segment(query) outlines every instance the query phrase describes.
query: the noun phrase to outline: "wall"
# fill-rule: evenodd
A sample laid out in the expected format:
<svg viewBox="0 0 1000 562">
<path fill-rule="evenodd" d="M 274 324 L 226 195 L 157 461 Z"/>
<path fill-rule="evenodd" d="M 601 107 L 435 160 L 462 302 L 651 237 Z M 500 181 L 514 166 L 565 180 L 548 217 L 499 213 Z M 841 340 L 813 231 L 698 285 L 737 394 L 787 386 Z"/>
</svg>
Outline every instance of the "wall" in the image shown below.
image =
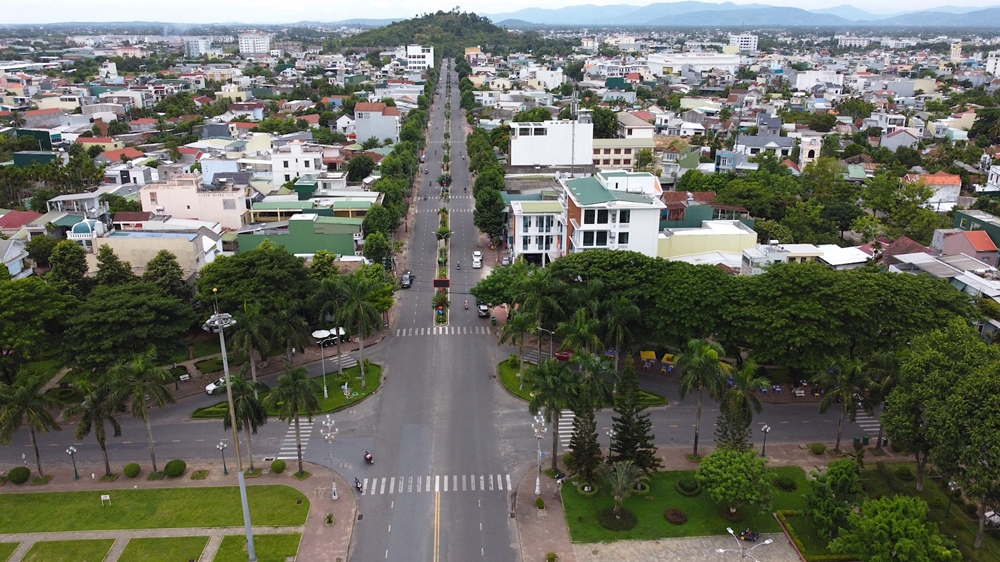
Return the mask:
<svg viewBox="0 0 1000 562">
<path fill-rule="evenodd" d="M 575 123 L 576 138 L 575 147 L 573 141 L 574 121 L 547 121 L 542 124 L 516 123 L 511 136 L 510 164 L 514 166 L 568 166 L 572 165 L 585 166 L 592 164 L 593 150 L 593 123 Z M 546 134 L 539 136 L 533 135 L 536 129 L 543 129 Z M 524 135 L 520 134 L 526 128 L 532 134 Z"/>
</svg>

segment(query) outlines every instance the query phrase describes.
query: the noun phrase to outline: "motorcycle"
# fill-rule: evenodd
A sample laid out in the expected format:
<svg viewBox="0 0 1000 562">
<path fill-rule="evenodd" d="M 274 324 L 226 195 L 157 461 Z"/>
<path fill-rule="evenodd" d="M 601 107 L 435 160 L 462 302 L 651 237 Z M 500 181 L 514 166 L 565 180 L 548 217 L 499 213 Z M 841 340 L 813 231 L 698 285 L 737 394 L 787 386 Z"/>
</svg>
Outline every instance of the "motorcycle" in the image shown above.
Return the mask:
<svg viewBox="0 0 1000 562">
<path fill-rule="evenodd" d="M 366 451 L 366 452 L 364 456 L 365 461 L 370 465 L 373 465 L 374 462 L 372 454 Z"/>
<path fill-rule="evenodd" d="M 464 304 L 466 310 L 468 310 L 469 306 L 467 299 Z"/>
<path fill-rule="evenodd" d="M 457 262 L 457 269 L 459 270 L 461 269 L 460 264 L 460 262 Z"/>
<path fill-rule="evenodd" d="M 363 486 L 359 479 L 355 477 L 354 481 L 354 485 L 357 490 L 363 494 L 364 493 Z"/>
<path fill-rule="evenodd" d="M 759 537 L 759 532 L 753 532 L 749 527 L 739 534 L 739 540 L 749 542 L 756 542 Z"/>
</svg>

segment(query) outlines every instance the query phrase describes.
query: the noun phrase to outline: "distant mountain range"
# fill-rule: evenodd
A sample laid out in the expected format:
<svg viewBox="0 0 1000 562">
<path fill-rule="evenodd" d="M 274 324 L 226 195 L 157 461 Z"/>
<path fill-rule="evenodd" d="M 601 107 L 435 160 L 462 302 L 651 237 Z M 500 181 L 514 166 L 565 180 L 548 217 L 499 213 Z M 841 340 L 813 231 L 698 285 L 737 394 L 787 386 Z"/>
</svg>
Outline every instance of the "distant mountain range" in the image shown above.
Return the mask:
<svg viewBox="0 0 1000 562">
<path fill-rule="evenodd" d="M 487 15 L 496 24 L 511 27 L 532 27 L 540 25 L 563 26 L 632 26 L 641 27 L 660 26 L 739 27 L 784 26 L 836 27 L 869 26 L 928 27 L 957 27 L 980 28 L 1000 26 L 1000 6 L 986 7 L 969 7 L 943 6 L 915 12 L 901 12 L 877 14 L 846 4 L 828 8 L 812 10 L 756 4 L 712 3 L 684 0 L 679 2 L 659 3 L 642 6 L 623 4 L 599 6 L 593 5 L 576 5 L 557 9 L 529 8 L 507 13 Z"/>
</svg>

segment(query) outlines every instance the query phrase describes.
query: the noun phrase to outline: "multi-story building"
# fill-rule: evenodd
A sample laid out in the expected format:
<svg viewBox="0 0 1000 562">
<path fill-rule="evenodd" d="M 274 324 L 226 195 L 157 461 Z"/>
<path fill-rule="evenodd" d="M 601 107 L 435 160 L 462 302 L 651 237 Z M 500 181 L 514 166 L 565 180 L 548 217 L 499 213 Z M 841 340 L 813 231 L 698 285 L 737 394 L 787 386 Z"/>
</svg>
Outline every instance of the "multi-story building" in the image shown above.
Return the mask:
<svg viewBox="0 0 1000 562">
<path fill-rule="evenodd" d="M 567 234 L 565 210 L 560 202 L 552 200 L 534 201 L 515 201 L 510 202 L 511 212 L 511 223 L 509 227 L 509 238 L 511 242 L 511 254 L 515 257 L 522 256 L 529 262 L 544 265 L 565 254 L 567 246 Z"/>
<path fill-rule="evenodd" d="M 238 45 L 241 56 L 268 54 L 270 50 L 270 36 L 264 33 L 257 31 L 238 34 Z"/>
<path fill-rule="evenodd" d="M 420 71 L 429 69 L 434 67 L 434 46 L 408 45 L 405 49 L 405 56 L 407 63 L 407 69 Z"/>
<path fill-rule="evenodd" d="M 200 58 L 205 56 L 210 52 L 211 42 L 209 39 L 201 38 L 190 38 L 185 40 L 184 45 L 184 50 L 185 56 L 192 58 Z"/>
<path fill-rule="evenodd" d="M 589 112 L 581 111 L 578 120 L 559 120 L 539 122 L 523 122 L 513 123 L 510 135 L 510 150 L 508 156 L 510 165 L 515 166 L 555 167 L 590 166 L 593 159 L 593 126 Z"/>
<path fill-rule="evenodd" d="M 323 146 L 313 145 L 300 140 L 293 140 L 273 151 L 271 157 L 273 180 L 275 186 L 279 186 L 286 182 L 293 181 L 306 174 L 315 174 L 323 171 Z"/>
<path fill-rule="evenodd" d="M 593 153 L 592 162 L 595 168 L 602 169 L 623 169 L 632 170 L 636 167 L 639 154 L 643 149 L 653 150 L 655 143 L 652 138 L 634 138 L 600 139 L 593 139 Z"/>
<path fill-rule="evenodd" d="M 202 174 L 181 174 L 162 182 L 153 182 L 142 187 L 139 192 L 143 211 L 149 212 L 159 215 L 167 214 L 175 217 L 197 219 L 217 222 L 227 229 L 238 229 L 245 224 L 248 213 L 246 190 L 227 182 L 221 182 L 217 185 L 202 186 Z"/>
<path fill-rule="evenodd" d="M 658 179 L 651 174 L 620 171 L 602 171 L 591 177 L 567 179 L 560 179 L 563 190 L 560 201 L 566 210 L 567 222 L 567 250 L 572 253 L 593 249 L 611 249 L 635 251 L 650 257 L 657 256 L 659 220 L 661 212 L 666 206 L 662 201 L 662 191 Z"/>
<path fill-rule="evenodd" d="M 398 109 L 380 102 L 360 102 L 355 105 L 354 113 L 355 119 L 354 125 L 356 137 L 360 143 L 373 137 L 379 140 L 380 144 L 386 139 L 390 139 L 394 143 L 399 142 L 399 133 L 401 126 L 401 119 Z"/>
<path fill-rule="evenodd" d="M 1000 51 L 990 51 L 985 62 L 984 70 L 994 76 L 1000 76 Z"/>
<path fill-rule="evenodd" d="M 854 48 L 863 48 L 867 47 L 871 41 L 869 38 L 865 38 L 848 35 L 844 35 L 842 36 L 837 36 L 838 44 L 839 47 Z"/>
<path fill-rule="evenodd" d="M 736 46 L 742 52 L 756 52 L 758 49 L 758 35 L 747 34 L 731 35 L 729 36 L 729 42 L 731 46 Z"/>
</svg>

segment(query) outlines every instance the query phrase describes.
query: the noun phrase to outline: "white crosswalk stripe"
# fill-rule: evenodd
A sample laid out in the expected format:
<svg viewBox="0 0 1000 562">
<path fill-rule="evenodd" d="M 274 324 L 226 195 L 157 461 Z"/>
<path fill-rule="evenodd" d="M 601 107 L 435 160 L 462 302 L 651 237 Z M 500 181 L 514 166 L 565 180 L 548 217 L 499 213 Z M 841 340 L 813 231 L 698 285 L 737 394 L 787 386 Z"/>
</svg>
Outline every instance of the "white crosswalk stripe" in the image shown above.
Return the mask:
<svg viewBox="0 0 1000 562">
<path fill-rule="evenodd" d="M 297 460 L 297 449 L 295 437 L 295 424 L 290 424 L 282 441 L 277 458 L 283 460 Z M 304 453 L 308 445 L 313 428 L 314 422 L 300 420 L 300 434 L 303 453 Z"/>
<path fill-rule="evenodd" d="M 574 413 L 570 410 L 561 410 L 559 418 L 559 444 L 565 449 L 569 449 L 570 440 L 571 440 L 575 424 Z"/>
<path fill-rule="evenodd" d="M 397 337 L 426 336 L 457 335 L 494 335 L 492 327 L 488 326 L 438 326 L 440 327 L 416 328 L 397 328 L 393 334 Z"/>
<path fill-rule="evenodd" d="M 875 438 L 878 434 L 881 427 L 877 417 L 870 416 L 863 412 L 859 412 L 855 419 L 855 423 L 864 430 L 870 437 Z"/>
<path fill-rule="evenodd" d="M 365 495 L 393 495 L 413 493 L 421 494 L 431 492 L 449 493 L 467 491 L 511 491 L 512 487 L 510 474 L 484 474 L 476 475 L 464 474 L 460 476 L 456 474 L 408 477 L 401 476 L 366 478 L 362 480 L 362 485 Z"/>
</svg>

